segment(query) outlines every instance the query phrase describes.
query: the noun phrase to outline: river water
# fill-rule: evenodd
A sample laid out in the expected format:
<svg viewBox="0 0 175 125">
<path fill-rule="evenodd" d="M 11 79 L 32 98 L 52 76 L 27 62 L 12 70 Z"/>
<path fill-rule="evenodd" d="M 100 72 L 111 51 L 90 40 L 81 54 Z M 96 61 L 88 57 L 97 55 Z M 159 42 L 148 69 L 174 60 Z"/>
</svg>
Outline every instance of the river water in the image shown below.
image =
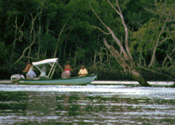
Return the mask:
<svg viewBox="0 0 175 125">
<path fill-rule="evenodd" d="M 144 87 L 137 85 L 92 85 L 80 86 L 48 85 L 6 85 L 0 84 L 0 124 L 3 125 L 131 125 L 143 125 L 141 124 L 150 125 L 171 125 L 175 124 L 175 88 L 165 87 Z"/>
</svg>

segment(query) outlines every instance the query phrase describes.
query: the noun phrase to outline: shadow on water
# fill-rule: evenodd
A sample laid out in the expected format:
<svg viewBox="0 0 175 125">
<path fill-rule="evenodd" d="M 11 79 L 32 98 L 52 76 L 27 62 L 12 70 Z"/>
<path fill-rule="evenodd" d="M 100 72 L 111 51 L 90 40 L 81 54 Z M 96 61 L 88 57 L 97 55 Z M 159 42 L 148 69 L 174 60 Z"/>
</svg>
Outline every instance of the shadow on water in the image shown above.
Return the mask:
<svg viewBox="0 0 175 125">
<path fill-rule="evenodd" d="M 158 124 L 165 125 L 170 125 L 175 124 L 174 115 L 175 117 L 175 93 L 173 89 L 164 88 L 160 88 L 134 87 L 113 86 L 112 88 L 116 87 L 115 91 L 108 86 L 104 86 L 100 87 L 96 86 L 89 86 L 92 90 L 94 87 L 94 92 L 75 92 L 67 91 L 69 92 L 49 91 L 16 91 L 18 92 L 13 91 L 9 92 L 1 91 L 0 94 L 0 124 L 11 125 L 95 125 L 105 125 L 109 124 L 112 125 L 116 125 L 130 124 L 135 125 L 139 124 L 152 125 Z M 71 87 L 77 89 L 83 89 L 83 87 Z M 110 92 L 104 91 L 100 91 L 103 89 L 108 89 Z M 50 88 L 54 88 L 56 86 L 51 86 Z"/>
</svg>

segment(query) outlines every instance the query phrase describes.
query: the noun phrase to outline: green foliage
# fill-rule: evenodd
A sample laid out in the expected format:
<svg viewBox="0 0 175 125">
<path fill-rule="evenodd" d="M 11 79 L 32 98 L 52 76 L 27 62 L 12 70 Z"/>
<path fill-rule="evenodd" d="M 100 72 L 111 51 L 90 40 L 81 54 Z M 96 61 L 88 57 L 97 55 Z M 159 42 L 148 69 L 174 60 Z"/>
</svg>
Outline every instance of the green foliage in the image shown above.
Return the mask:
<svg viewBox="0 0 175 125">
<path fill-rule="evenodd" d="M 0 64 L 2 67 L 6 62 L 7 64 L 7 59 L 8 53 L 7 49 L 4 44 L 5 43 L 0 41 L 0 61 L 1 59 Z"/>
<path fill-rule="evenodd" d="M 155 4 L 156 5 L 152 0 L 153 4 L 142 0 L 143 4 L 144 4 L 150 7 L 149 9 L 147 6 L 147 9 L 154 13 L 155 17 L 150 19 L 147 23 L 143 24 L 141 28 L 137 31 L 133 32 L 133 41 L 132 41 L 130 49 L 133 55 L 138 55 L 136 56 L 137 58 L 140 53 L 141 52 L 147 61 L 148 62 L 149 62 L 151 58 L 149 57 L 152 55 L 152 51 L 155 46 L 156 46 L 156 42 L 158 42 L 156 50 L 156 61 L 158 64 L 162 64 L 163 61 L 166 56 L 166 55 L 171 53 L 173 49 L 171 46 L 174 46 L 173 40 L 174 35 L 172 35 L 174 31 L 173 27 L 173 23 L 170 21 L 175 17 L 168 18 L 170 14 L 172 17 L 173 15 L 171 15 L 173 11 L 174 13 L 174 9 L 172 9 L 174 2 L 171 6 L 170 3 L 163 4 L 159 3 L 156 8 Z M 151 7 L 150 4 L 154 5 L 152 9 Z M 169 18 L 168 22 L 165 23 L 165 22 Z M 165 27 L 163 30 L 163 26 L 165 25 Z"/>
<path fill-rule="evenodd" d="M 151 0 L 149 1 L 145 0 L 142 0 L 138 1 L 134 0 L 130 0 L 127 4 L 126 2 L 126 7 L 123 11 L 123 13 L 125 17 L 126 22 L 128 26 L 131 30 L 137 31 L 141 26 L 149 21 L 149 19 L 154 17 L 154 15 L 146 10 L 145 8 L 148 6 L 150 7 L 150 5 L 153 9 L 154 6 L 153 5 L 155 4 L 151 3 L 155 1 Z"/>
<path fill-rule="evenodd" d="M 138 53 L 142 51 L 143 51 L 144 55 L 146 56 L 151 53 L 153 49 L 156 44 L 158 38 L 162 27 L 163 25 L 164 24 L 160 23 L 159 22 L 157 19 L 153 18 L 149 21 L 149 22 L 143 25 L 139 30 L 140 31 L 133 32 L 133 37 L 134 41 L 131 44 L 131 51 L 134 55 L 134 53 Z M 161 41 L 164 37 L 163 34 L 160 38 Z"/>
<path fill-rule="evenodd" d="M 0 27 L 1 25 L 0 34 L 0 54 L 1 66 L 6 67 L 12 66 L 12 72 L 16 72 L 20 68 L 15 67 L 24 64 L 24 59 L 28 58 L 28 56 L 34 60 L 39 60 L 47 58 L 52 58 L 55 52 L 57 43 L 58 42 L 57 58 L 60 58 L 62 66 L 68 59 L 75 68 L 82 64 L 86 66 L 91 67 L 94 63 L 94 59 L 95 51 L 100 53 L 100 47 L 104 48 L 103 38 L 105 38 L 113 44 L 114 42 L 110 36 L 104 34 L 94 27 L 94 25 L 107 32 L 107 30 L 100 22 L 91 10 L 90 3 L 103 22 L 113 30 L 118 38 L 122 40 L 124 39 L 125 33 L 119 16 L 106 0 L 0 0 Z M 139 53 L 141 50 L 146 60 L 149 60 L 158 35 L 167 16 L 171 11 L 171 20 L 166 25 L 173 39 L 168 39 L 162 44 L 158 46 L 157 52 L 157 56 L 159 55 L 158 61 L 162 61 L 162 59 L 167 53 L 174 58 L 175 54 L 170 54 L 173 49 L 174 44 L 172 40 L 175 38 L 175 28 L 173 19 L 175 14 L 174 6 L 175 2 L 173 0 L 158 2 L 156 8 L 154 0 L 149 1 L 145 0 L 135 1 L 137 0 L 125 0 L 119 2 L 126 23 L 130 30 L 129 34 L 133 34 L 132 41 L 130 44 L 130 49 L 135 60 L 138 61 Z M 10 58 L 10 54 L 12 53 L 12 48 L 14 47 L 12 60 L 12 64 L 21 56 L 23 51 L 30 45 L 34 38 L 35 42 L 31 47 L 31 51 L 25 51 L 24 56 L 17 65 L 11 65 L 11 63 L 7 63 Z M 123 70 L 114 59 L 110 59 L 110 63 L 114 69 Z M 111 68 L 108 62 L 106 61 L 107 57 L 103 55 L 103 63 L 102 67 L 109 69 Z M 160 36 L 160 41 L 166 37 L 170 37 L 168 30 Z M 116 8 L 115 0 L 110 0 Z M 64 24 L 65 26 L 61 35 L 59 35 Z M 97 55 L 97 62 L 100 60 L 99 55 Z M 118 49 L 115 43 L 114 46 Z"/>
<path fill-rule="evenodd" d="M 41 37 L 41 44 L 40 42 L 41 46 L 40 44 L 41 48 L 41 52 L 43 56 L 46 52 L 47 54 L 45 58 L 50 58 L 51 55 L 52 57 L 55 49 L 56 49 L 56 45 L 55 47 L 57 40 L 57 39 L 50 34 L 42 34 Z"/>
</svg>

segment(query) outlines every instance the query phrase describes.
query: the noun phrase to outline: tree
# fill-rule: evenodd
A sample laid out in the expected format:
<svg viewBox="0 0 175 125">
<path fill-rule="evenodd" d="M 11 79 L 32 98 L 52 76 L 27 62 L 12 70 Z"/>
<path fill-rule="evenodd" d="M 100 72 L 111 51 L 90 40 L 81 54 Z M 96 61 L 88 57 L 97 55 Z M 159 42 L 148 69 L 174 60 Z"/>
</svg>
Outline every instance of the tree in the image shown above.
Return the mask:
<svg viewBox="0 0 175 125">
<path fill-rule="evenodd" d="M 172 1 L 158 2 L 155 0 L 154 3 L 150 3 L 155 6 L 152 8 L 145 7 L 145 11 L 146 10 L 154 15 L 156 15 L 152 18 L 146 23 L 137 31 L 133 33 L 133 40 L 131 44 L 131 52 L 136 55 L 137 54 L 139 58 L 139 66 L 143 66 L 142 64 L 144 61 L 144 69 L 147 65 L 147 69 L 153 72 L 156 72 L 161 74 L 164 75 L 172 80 L 174 80 L 173 78 L 174 60 L 175 49 L 174 48 L 174 30 L 174 25 L 173 27 L 175 17 L 174 16 L 175 11 L 174 10 L 174 6 L 175 2 Z M 158 69 L 160 70 L 155 70 Z"/>
<path fill-rule="evenodd" d="M 149 86 L 149 85 L 145 79 L 142 76 L 136 68 L 136 66 L 130 51 L 129 49 L 128 38 L 128 34 L 129 30 L 125 22 L 124 17 L 122 13 L 122 11 L 119 5 L 118 0 L 116 0 L 116 7 L 112 4 L 110 0 L 107 0 L 107 1 L 111 7 L 119 16 L 119 17 L 124 28 L 125 36 L 125 41 L 123 44 L 116 35 L 114 31 L 113 31 L 111 27 L 107 26 L 101 19 L 90 4 L 90 6 L 93 12 L 106 29 L 107 29 L 108 33 L 104 31 L 99 27 L 95 26 L 97 28 L 101 31 L 106 34 L 110 34 L 115 42 L 118 46 L 119 49 L 114 48 L 114 46 L 109 44 L 105 38 L 104 39 L 104 43 L 105 45 L 109 50 L 112 55 L 116 60 L 122 67 L 125 72 L 125 73 L 129 74 L 132 78 L 136 80 L 143 86 Z"/>
<path fill-rule="evenodd" d="M 97 35 L 91 35 L 97 33 L 97 31 L 94 31 L 94 27 L 90 24 L 93 20 L 93 24 L 95 22 L 94 17 L 95 17 L 90 8 L 89 7 L 89 0 L 70 0 L 64 7 L 63 11 L 64 13 L 64 18 L 59 26 L 60 26 L 60 29 L 64 28 L 64 33 L 63 31 L 62 33 L 62 37 L 58 36 L 58 40 L 57 44 L 59 48 L 57 53 L 61 56 L 58 56 L 64 60 L 64 61 L 67 60 L 71 61 L 72 65 L 76 66 L 79 65 L 84 64 L 89 65 L 91 61 L 92 63 L 94 52 L 94 51 L 97 47 L 96 48 L 96 44 L 94 44 L 94 39 L 97 38 Z M 64 27 L 64 26 L 66 22 L 66 26 Z M 57 33 L 60 34 L 61 32 Z"/>
</svg>

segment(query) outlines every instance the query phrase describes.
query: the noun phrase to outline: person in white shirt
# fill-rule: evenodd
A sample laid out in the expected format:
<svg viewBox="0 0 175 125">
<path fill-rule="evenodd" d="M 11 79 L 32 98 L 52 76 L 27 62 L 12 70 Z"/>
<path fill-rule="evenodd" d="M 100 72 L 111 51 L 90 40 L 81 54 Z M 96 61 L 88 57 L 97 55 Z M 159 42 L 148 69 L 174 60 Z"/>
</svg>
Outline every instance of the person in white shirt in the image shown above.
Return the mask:
<svg viewBox="0 0 175 125">
<path fill-rule="evenodd" d="M 79 69 L 78 75 L 82 76 L 86 76 L 88 73 L 87 69 L 83 67 L 85 66 L 82 65 L 80 71 Z"/>
<path fill-rule="evenodd" d="M 29 71 L 28 71 L 26 75 L 26 79 L 32 79 L 36 78 L 36 74 L 33 70 L 33 67 L 31 67 Z"/>
</svg>

